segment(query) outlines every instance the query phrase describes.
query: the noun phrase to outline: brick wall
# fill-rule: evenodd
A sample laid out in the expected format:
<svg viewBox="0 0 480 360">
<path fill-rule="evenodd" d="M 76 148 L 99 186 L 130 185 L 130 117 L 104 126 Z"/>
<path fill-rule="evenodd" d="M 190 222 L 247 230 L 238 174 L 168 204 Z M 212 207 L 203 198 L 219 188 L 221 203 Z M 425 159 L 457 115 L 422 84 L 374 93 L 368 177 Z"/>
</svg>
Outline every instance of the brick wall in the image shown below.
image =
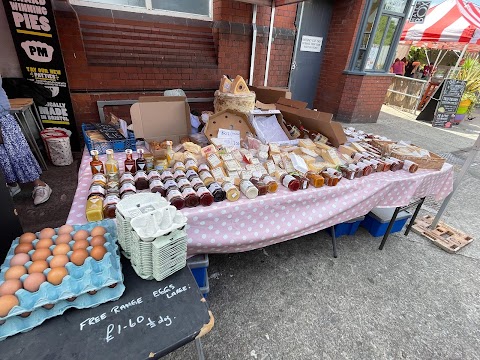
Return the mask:
<svg viewBox="0 0 480 360">
<path fill-rule="evenodd" d="M 247 79 L 249 75 L 252 34 L 252 5 L 231 0 L 214 0 L 213 21 L 209 22 L 159 16 L 153 18 L 138 14 L 138 19 L 132 20 L 132 12 L 125 18 L 113 18 L 94 8 L 77 9 L 77 15 L 73 12 L 57 11 L 55 15 L 78 128 L 84 122 L 98 121 L 97 100 L 135 99 L 144 94 L 152 95 L 161 93 L 164 89 L 183 88 L 188 96 L 203 97 L 212 97 L 222 75 L 227 74 L 233 77 L 238 74 Z M 269 75 L 269 86 L 287 86 L 294 41 L 294 23 L 296 15 L 296 4 L 277 9 Z M 259 6 L 257 18 L 258 30 L 255 64 L 254 84 L 263 85 L 270 13 L 270 7 Z M 189 47 L 202 53 L 203 59 L 185 56 L 189 52 L 174 50 L 179 47 Z M 118 112 L 120 116 L 128 117 L 128 106 L 105 110 Z M 165 42 L 165 31 L 169 31 L 172 37 L 179 36 L 172 45 Z M 193 104 L 191 108 L 206 109 L 213 108 L 212 104 Z M 151 48 L 142 43 L 149 38 L 153 41 Z M 159 52 L 168 50 L 168 62 Z M 128 43 L 137 39 L 138 43 L 130 49 Z M 195 39 L 195 33 L 205 34 Z M 198 39 L 202 39 L 205 44 L 199 44 Z"/>
</svg>

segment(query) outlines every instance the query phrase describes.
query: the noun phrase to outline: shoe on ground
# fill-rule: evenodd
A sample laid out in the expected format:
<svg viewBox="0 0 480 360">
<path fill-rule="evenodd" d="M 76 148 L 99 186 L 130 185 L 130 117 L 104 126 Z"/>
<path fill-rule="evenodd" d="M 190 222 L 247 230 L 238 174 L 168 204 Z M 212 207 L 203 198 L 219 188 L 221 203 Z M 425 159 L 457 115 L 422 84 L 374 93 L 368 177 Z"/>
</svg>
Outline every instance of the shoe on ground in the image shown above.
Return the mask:
<svg viewBox="0 0 480 360">
<path fill-rule="evenodd" d="M 9 188 L 10 193 L 11 197 L 13 197 L 19 193 L 20 193 L 21 190 L 18 184 L 14 186 L 8 186 Z"/>
<path fill-rule="evenodd" d="M 45 186 L 35 186 L 32 195 L 34 201 L 34 205 L 38 205 L 44 203 L 49 200 L 50 196 L 52 192 L 51 188 L 46 184 Z"/>
</svg>

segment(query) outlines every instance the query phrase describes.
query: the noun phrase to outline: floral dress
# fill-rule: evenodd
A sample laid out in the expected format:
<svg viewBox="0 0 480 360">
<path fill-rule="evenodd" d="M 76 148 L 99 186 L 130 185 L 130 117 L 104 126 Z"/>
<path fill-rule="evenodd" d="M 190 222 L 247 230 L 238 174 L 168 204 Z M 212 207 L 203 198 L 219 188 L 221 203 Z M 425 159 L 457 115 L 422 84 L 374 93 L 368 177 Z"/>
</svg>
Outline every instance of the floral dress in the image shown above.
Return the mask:
<svg viewBox="0 0 480 360">
<path fill-rule="evenodd" d="M 8 99 L 1 85 L 1 76 L 0 79 L 0 129 L 3 141 L 0 141 L 0 170 L 4 175 L 7 183 L 26 183 L 31 182 L 39 178 L 41 174 L 41 169 L 37 161 L 33 155 L 27 142 L 15 118 L 9 112 L 9 104 Z"/>
</svg>

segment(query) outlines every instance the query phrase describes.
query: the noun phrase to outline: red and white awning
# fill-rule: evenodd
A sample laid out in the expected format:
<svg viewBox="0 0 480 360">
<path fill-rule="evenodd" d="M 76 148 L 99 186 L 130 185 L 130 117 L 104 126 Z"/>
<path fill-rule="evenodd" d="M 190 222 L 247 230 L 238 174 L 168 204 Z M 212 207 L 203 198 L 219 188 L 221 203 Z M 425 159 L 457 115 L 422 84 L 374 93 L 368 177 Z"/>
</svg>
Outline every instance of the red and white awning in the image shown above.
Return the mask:
<svg viewBox="0 0 480 360">
<path fill-rule="evenodd" d="M 461 48 L 466 44 L 471 44 L 480 45 L 480 8 L 471 3 L 467 3 L 463 0 L 447 0 L 429 9 L 423 24 L 416 24 L 407 22 L 402 32 L 401 40 L 408 44 L 419 46 L 426 46 L 432 48 Z"/>
</svg>

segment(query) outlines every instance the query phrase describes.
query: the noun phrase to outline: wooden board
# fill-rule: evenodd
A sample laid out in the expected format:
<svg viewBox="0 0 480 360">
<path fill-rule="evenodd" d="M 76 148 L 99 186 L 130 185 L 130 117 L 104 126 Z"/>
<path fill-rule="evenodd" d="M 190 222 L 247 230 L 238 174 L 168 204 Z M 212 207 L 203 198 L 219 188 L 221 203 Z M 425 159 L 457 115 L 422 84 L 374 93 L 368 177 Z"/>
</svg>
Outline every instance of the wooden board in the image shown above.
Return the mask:
<svg viewBox="0 0 480 360">
<path fill-rule="evenodd" d="M 472 242 L 475 239 L 461 231 L 447 225 L 441 221 L 439 223 L 435 229 L 430 229 L 429 227 L 435 217 L 428 215 L 416 220 L 412 228 L 414 232 L 427 238 L 440 248 L 450 253 L 456 253 L 461 249 Z"/>
</svg>

